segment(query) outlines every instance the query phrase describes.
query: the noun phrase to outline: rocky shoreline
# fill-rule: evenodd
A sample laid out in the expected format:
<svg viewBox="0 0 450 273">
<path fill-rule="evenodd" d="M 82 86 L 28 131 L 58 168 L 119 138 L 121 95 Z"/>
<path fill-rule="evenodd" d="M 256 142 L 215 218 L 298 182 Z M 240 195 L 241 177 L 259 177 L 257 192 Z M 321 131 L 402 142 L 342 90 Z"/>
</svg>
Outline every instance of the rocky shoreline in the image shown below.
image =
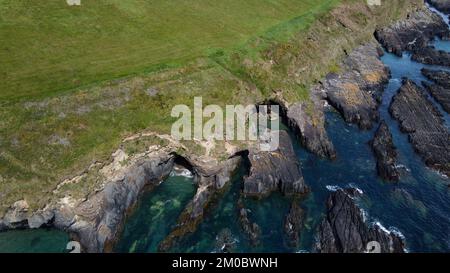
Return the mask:
<svg viewBox="0 0 450 273">
<path fill-rule="evenodd" d="M 26 211 L 26 201 L 17 201 L 0 222 L 0 230 L 19 228 L 39 228 L 43 226 L 51 226 L 69 233 L 71 237 L 80 242 L 85 252 L 102 252 L 107 250 L 117 237 L 120 231 L 125 215 L 136 203 L 145 187 L 154 187 L 170 174 L 174 164 L 175 156 L 169 153 L 158 151 L 151 151 L 133 159 L 133 163 L 123 168 L 111 169 L 111 175 L 103 187 L 84 200 L 76 200 L 68 196 L 62 199 L 56 204 L 50 205 L 42 210 L 34 212 Z M 117 161 L 121 158 L 122 153 L 119 151 L 115 153 Z M 104 169 L 115 166 L 114 162 L 110 165 Z"/>
<path fill-rule="evenodd" d="M 119 164 L 124 156 L 120 149 L 114 155 L 114 162 L 102 168 L 109 174 L 103 186 L 81 201 L 67 196 L 43 209 L 32 212 L 24 200 L 17 201 L 0 221 L 0 231 L 19 228 L 37 228 L 51 226 L 68 232 L 72 237 L 80 242 L 85 252 L 96 252 L 111 251 L 127 215 L 137 203 L 142 192 L 155 187 L 169 175 L 180 156 L 170 147 L 159 147 L 134 157 L 124 166 Z M 336 152 L 325 131 L 324 104 L 325 100 L 342 115 L 346 122 L 357 124 L 361 130 L 371 129 L 379 119 L 378 109 L 383 91 L 390 78 L 389 69 L 381 62 L 382 50 L 374 41 L 357 48 L 347 55 L 341 66 L 341 71 L 330 74 L 311 89 L 311 102 L 298 102 L 291 105 L 281 103 L 283 115 L 306 149 L 321 157 L 332 159 L 336 157 Z M 207 208 L 229 183 L 233 174 L 247 158 L 250 164 L 249 174 L 244 177 L 243 195 L 262 198 L 274 191 L 279 191 L 285 195 L 303 195 L 309 192 L 302 175 L 299 161 L 295 154 L 287 131 L 280 131 L 280 148 L 273 153 L 261 151 L 254 147 L 235 153 L 222 163 L 210 158 L 184 157 L 183 161 L 192 171 L 198 188 L 196 193 L 179 217 L 177 225 L 159 246 L 159 251 L 168 251 L 184 236 L 195 231 Z M 368 241 L 379 241 L 383 252 L 404 252 L 404 239 L 392 232 L 387 232 L 377 225 L 371 226 L 365 222 L 363 211 L 356 206 L 355 201 L 359 194 L 355 188 L 333 192 L 327 200 L 327 216 L 320 225 L 315 248 L 316 252 L 365 252 Z M 393 100 L 390 109 L 392 116 L 399 121 L 402 131 L 408 133 L 415 149 L 423 158 L 427 165 L 449 175 L 450 138 L 438 110 L 424 95 L 420 87 L 410 81 L 406 81 Z M 436 55 L 436 51 L 427 45 L 436 36 L 446 39 L 450 37 L 447 26 L 438 15 L 423 9 L 410 14 L 409 18 L 390 27 L 377 30 L 374 37 L 389 51 L 401 56 L 404 51 L 410 51 L 420 62 L 443 62 L 447 65 L 446 56 Z M 371 143 L 378 160 L 377 169 L 382 179 L 398 181 L 399 174 L 395 166 L 396 156 L 391 133 L 383 121 Z M 289 246 L 297 248 L 305 213 L 298 204 L 294 202 L 285 218 L 284 228 Z M 443 78 L 429 71 L 423 71 L 425 75 L 437 84 L 425 86 L 448 113 L 448 75 Z M 239 212 L 241 224 L 252 242 L 258 244 L 259 228 L 248 219 L 245 208 L 241 203 Z"/>
<path fill-rule="evenodd" d="M 387 51 L 401 57 L 405 51 L 414 52 L 422 50 L 428 47 L 429 43 L 434 40 L 436 36 L 442 39 L 446 40 L 450 38 L 450 32 L 447 25 L 439 15 L 427 9 L 421 9 L 410 14 L 407 19 L 399 21 L 388 27 L 376 30 L 375 35 L 376 38 Z"/>
<path fill-rule="evenodd" d="M 176 161 L 181 157 L 174 153 L 173 148 L 157 147 L 133 158 L 125 166 L 116 163 L 123 162 L 124 155 L 122 150 L 116 151 L 113 155 L 115 159 L 110 164 L 101 169 L 108 172 L 108 178 L 103 187 L 84 200 L 77 200 L 67 196 L 55 204 L 49 205 L 45 209 L 34 212 L 28 210 L 28 206 L 24 200 L 16 202 L 0 221 L 0 231 L 11 229 L 53 227 L 65 231 L 70 234 L 71 238 L 81 243 L 83 252 L 95 253 L 112 251 L 114 245 L 120 234 L 125 218 L 137 203 L 141 194 L 146 190 L 150 190 L 159 185 L 173 171 Z M 197 184 L 198 190 L 194 197 L 180 218 L 187 217 L 181 224 L 192 228 L 201 218 L 204 209 L 214 193 L 222 188 L 230 181 L 232 173 L 239 167 L 240 157 L 233 157 L 220 164 L 215 161 L 203 160 L 199 158 L 192 159 L 188 158 L 182 158 L 183 164 L 188 163 L 194 174 L 194 180 Z"/>
</svg>

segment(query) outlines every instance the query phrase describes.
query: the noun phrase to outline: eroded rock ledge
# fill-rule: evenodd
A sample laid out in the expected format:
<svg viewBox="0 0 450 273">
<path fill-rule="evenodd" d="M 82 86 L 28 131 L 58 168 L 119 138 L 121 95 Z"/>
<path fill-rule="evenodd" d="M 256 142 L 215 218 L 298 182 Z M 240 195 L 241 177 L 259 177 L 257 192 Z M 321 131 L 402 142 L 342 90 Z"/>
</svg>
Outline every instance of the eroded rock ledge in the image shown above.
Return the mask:
<svg viewBox="0 0 450 273">
<path fill-rule="evenodd" d="M 377 159 L 377 172 L 380 177 L 384 180 L 391 181 L 398 181 L 400 177 L 400 174 L 396 166 L 397 154 L 396 149 L 393 142 L 392 136 L 387 125 L 385 121 L 383 120 L 380 125 L 375 134 L 374 138 L 371 142 L 371 145 Z"/>
<path fill-rule="evenodd" d="M 369 242 L 375 241 L 379 243 L 381 248 L 381 253 L 400 253 L 404 252 L 404 243 L 402 237 L 395 232 L 386 230 L 379 225 L 367 223 L 363 211 L 355 204 L 355 199 L 359 196 L 360 192 L 356 189 L 340 189 L 330 194 L 327 201 L 327 215 L 320 225 L 316 239 L 315 250 L 321 253 L 362 253 L 367 251 L 367 246 Z"/>
<path fill-rule="evenodd" d="M 422 74 L 435 83 L 436 84 L 430 84 L 424 81 L 423 84 L 427 90 L 436 101 L 441 104 L 444 110 L 448 113 L 450 113 L 450 73 L 445 71 L 430 70 L 426 69 L 422 69 Z"/>
<path fill-rule="evenodd" d="M 382 51 L 380 47 L 374 43 L 370 43 L 359 47 L 352 52 L 345 60 L 343 64 L 343 72 L 339 74 L 329 74 L 321 85 L 329 103 L 341 113 L 347 123 L 356 123 L 362 129 L 369 129 L 373 127 L 373 123 L 379 120 L 378 108 L 385 85 L 387 84 L 390 76 L 390 71 L 382 62 L 380 58 Z"/>
<path fill-rule="evenodd" d="M 324 101 L 317 86 L 311 90 L 311 103 L 299 102 L 295 103 L 288 108 L 286 115 L 287 125 L 294 131 L 299 138 L 302 145 L 309 151 L 321 157 L 332 159 L 336 158 L 336 152 L 332 143 L 329 138 L 325 128 L 324 106 Z"/>
<path fill-rule="evenodd" d="M 413 82 L 409 80 L 405 80 L 402 86 L 392 100 L 389 110 L 394 119 L 398 121 L 402 131 L 409 134 L 409 139 L 415 150 L 422 158 L 427 166 L 439 171 L 448 176 L 450 175 L 450 135 L 445 126 L 444 121 L 439 111 L 427 97 L 423 90 Z"/>
</svg>

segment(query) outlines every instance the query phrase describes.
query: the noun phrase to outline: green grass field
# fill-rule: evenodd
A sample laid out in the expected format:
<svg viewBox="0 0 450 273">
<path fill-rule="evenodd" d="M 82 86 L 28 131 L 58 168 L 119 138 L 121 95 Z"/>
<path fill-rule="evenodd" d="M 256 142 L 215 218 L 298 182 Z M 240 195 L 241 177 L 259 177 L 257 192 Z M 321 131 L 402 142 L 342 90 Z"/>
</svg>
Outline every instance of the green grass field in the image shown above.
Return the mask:
<svg viewBox="0 0 450 273">
<path fill-rule="evenodd" d="M 216 51 L 235 47 L 246 42 L 250 37 L 254 37 L 263 33 L 273 26 L 306 14 L 322 4 L 337 1 L 323 0 L 199 0 L 192 1 L 182 0 L 82 0 L 80 7 L 68 6 L 64 0 L 0 0 L 0 99 L 7 100 L 25 99 L 52 95 L 58 92 L 101 81 L 174 65 L 179 65 L 201 56 L 206 56 Z"/>
<path fill-rule="evenodd" d="M 339 70 L 338 63 L 344 51 L 370 39 L 376 25 L 381 24 L 401 15 L 409 0 L 396 0 L 377 9 L 368 9 L 365 0 L 109 0 L 81 0 L 82 7 L 69 7 L 64 0 L 0 0 L 0 217 L 14 201 L 25 199 L 33 209 L 42 207 L 55 197 L 52 192 L 63 179 L 73 177 L 94 162 L 106 162 L 125 137 L 144 130 L 168 134 L 173 120 L 169 114 L 175 104 L 192 104 L 194 96 L 203 96 L 203 104 L 247 104 L 260 102 L 279 93 L 290 102 L 309 99 L 308 88 L 328 72 Z M 71 185 L 68 194 L 82 196 L 91 192 L 98 180 L 95 176 L 91 180 Z M 194 145 L 189 153 L 204 152 Z M 126 149 L 134 152 L 142 143 Z M 221 158 L 220 150 L 215 156 Z"/>
</svg>

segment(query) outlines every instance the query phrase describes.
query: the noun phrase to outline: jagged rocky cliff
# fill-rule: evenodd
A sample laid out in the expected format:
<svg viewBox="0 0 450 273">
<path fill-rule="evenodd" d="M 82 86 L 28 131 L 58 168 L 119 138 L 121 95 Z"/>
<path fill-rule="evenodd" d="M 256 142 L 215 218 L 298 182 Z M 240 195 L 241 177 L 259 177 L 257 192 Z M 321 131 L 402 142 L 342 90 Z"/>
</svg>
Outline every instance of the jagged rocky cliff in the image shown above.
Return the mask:
<svg viewBox="0 0 450 273">
<path fill-rule="evenodd" d="M 290 106 L 285 115 L 286 115 L 287 124 L 299 137 L 301 144 L 310 151 L 319 156 L 332 159 L 336 157 L 336 152 L 332 143 L 329 139 L 325 128 L 324 105 L 323 100 L 317 88 L 311 90 L 311 104 L 304 102 L 297 102 Z"/>
<path fill-rule="evenodd" d="M 356 189 L 352 188 L 350 189 L 340 189 L 330 194 L 327 201 L 327 213 L 320 226 L 317 234 L 315 250 L 321 253 L 362 253 L 368 251 L 367 247 L 370 242 L 375 241 L 379 243 L 381 248 L 381 253 L 400 253 L 404 252 L 404 243 L 402 237 L 394 232 L 385 230 L 379 225 L 372 224 L 368 223 L 362 210 L 356 205 L 355 201 L 361 193 Z"/>
</svg>

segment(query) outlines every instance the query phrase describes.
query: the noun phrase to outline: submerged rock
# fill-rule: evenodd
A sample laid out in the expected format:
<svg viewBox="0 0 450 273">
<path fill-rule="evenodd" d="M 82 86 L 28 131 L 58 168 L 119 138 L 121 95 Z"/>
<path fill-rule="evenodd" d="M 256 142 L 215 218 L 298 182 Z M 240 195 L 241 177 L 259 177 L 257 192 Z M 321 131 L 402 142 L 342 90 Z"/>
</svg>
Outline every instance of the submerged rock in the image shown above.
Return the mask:
<svg viewBox="0 0 450 273">
<path fill-rule="evenodd" d="M 398 120 L 401 130 L 409 135 L 409 139 L 415 150 L 422 158 L 427 166 L 442 172 L 449 177 L 450 173 L 450 134 L 445 126 L 444 121 L 438 109 L 434 106 L 432 102 L 428 100 L 423 90 L 413 82 L 409 80 L 405 80 L 402 86 L 392 100 L 389 110 L 394 119 Z"/>
<path fill-rule="evenodd" d="M 427 208 L 423 202 L 419 200 L 414 198 L 412 194 L 405 189 L 401 188 L 396 188 L 391 191 L 391 197 L 394 204 L 400 208 L 405 207 L 413 209 L 416 213 L 422 217 L 426 217 L 427 213 Z"/>
<path fill-rule="evenodd" d="M 285 195 L 302 194 L 307 193 L 309 189 L 305 183 L 300 168 L 300 164 L 294 151 L 290 137 L 286 131 L 278 131 L 279 135 L 279 145 L 278 149 L 272 152 L 262 151 L 257 147 L 250 148 L 248 156 L 250 164 L 249 174 L 244 177 L 244 184 L 243 193 L 248 196 L 263 197 L 268 195 L 272 192 L 278 190 Z"/>
<path fill-rule="evenodd" d="M 387 231 L 380 225 L 372 225 L 366 222 L 363 212 L 354 202 L 358 192 L 354 189 L 340 189 L 330 194 L 327 201 L 327 215 L 320 225 L 316 239 L 315 250 L 321 253 L 360 253 L 367 252 L 369 243 L 374 241 L 379 243 L 381 253 L 400 253 L 404 252 L 404 243 L 402 238 L 394 232 Z"/>
<path fill-rule="evenodd" d="M 224 253 L 233 253 L 236 247 L 236 240 L 233 235 L 230 229 L 228 228 L 223 228 L 219 233 L 216 238 L 216 249 L 221 252 Z"/>
<path fill-rule="evenodd" d="M 390 181 L 399 181 L 400 174 L 396 166 L 397 154 L 396 149 L 393 142 L 392 136 L 387 125 L 385 121 L 383 120 L 375 134 L 375 138 L 370 142 L 377 159 L 377 170 L 378 174 L 382 179 Z"/>
<path fill-rule="evenodd" d="M 289 211 L 285 218 L 284 227 L 288 247 L 295 248 L 299 248 L 300 238 L 300 232 L 303 226 L 304 222 L 304 210 L 298 205 L 297 201 L 294 200 L 292 203 Z"/>
<path fill-rule="evenodd" d="M 259 238 L 261 234 L 261 229 L 257 223 L 251 222 L 248 216 L 248 212 L 244 205 L 242 198 L 243 197 L 240 197 L 237 205 L 239 212 L 239 220 L 241 224 L 242 228 L 244 232 L 248 237 L 252 246 L 254 247 L 260 244 Z"/>
<path fill-rule="evenodd" d="M 361 129 L 369 129 L 373 127 L 373 123 L 379 120 L 378 108 L 385 85 L 387 84 L 390 76 L 390 71 L 382 62 L 380 58 L 382 51 L 375 43 L 370 43 L 359 47 L 350 54 L 344 61 L 344 72 L 340 74 L 329 74 L 322 84 L 328 100 L 330 104 L 339 111 L 344 118 L 346 122 L 358 124 Z"/>
<path fill-rule="evenodd" d="M 434 7 L 438 10 L 444 13 L 450 14 L 450 1 L 446 0 L 426 0 L 427 2 L 428 3 Z"/>
<path fill-rule="evenodd" d="M 410 13 L 406 19 L 397 22 L 391 26 L 376 30 L 375 35 L 376 39 L 385 47 L 388 52 L 401 56 L 404 51 L 411 51 L 412 52 L 427 47 L 430 42 L 437 36 L 442 39 L 448 39 L 450 36 L 450 32 L 446 23 L 439 15 L 426 8 Z"/>
</svg>

